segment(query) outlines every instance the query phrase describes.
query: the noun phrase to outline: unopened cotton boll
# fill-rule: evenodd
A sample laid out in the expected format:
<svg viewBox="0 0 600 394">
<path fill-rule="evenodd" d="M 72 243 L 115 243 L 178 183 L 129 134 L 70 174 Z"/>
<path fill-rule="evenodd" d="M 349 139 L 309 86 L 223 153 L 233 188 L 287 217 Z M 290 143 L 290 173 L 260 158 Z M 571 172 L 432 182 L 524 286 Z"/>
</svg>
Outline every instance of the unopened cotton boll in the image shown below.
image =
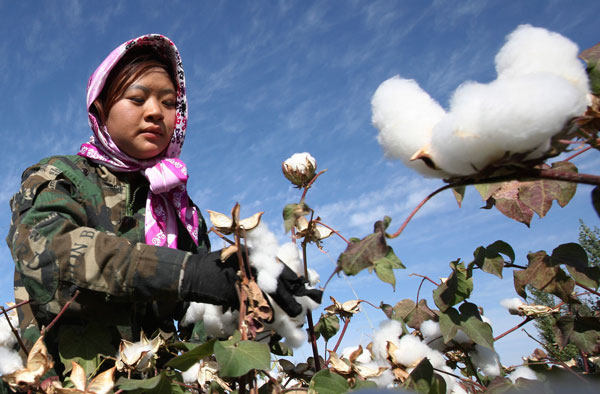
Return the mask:
<svg viewBox="0 0 600 394">
<path fill-rule="evenodd" d="M 457 175 L 472 175 L 507 154 L 522 153 L 530 153 L 537 150 L 539 156 L 545 152 L 539 150 L 540 146 L 549 147 L 549 139 L 561 130 L 569 119 L 584 112 L 587 105 L 587 97 L 564 78 L 548 73 L 536 73 L 520 77 L 500 79 L 487 84 L 473 83 L 465 83 L 458 88 L 451 99 L 451 109 L 448 115 L 437 124 L 433 131 L 431 143 L 431 154 L 436 164 L 445 171 Z"/>
<path fill-rule="evenodd" d="M 579 49 L 575 43 L 560 34 L 529 25 L 519 25 L 517 29 L 507 36 L 507 41 L 498 53 L 495 59 L 497 72 L 500 78 L 511 78 L 539 72 L 549 72 L 565 78 L 582 92 L 588 93 L 589 89 L 588 76 L 582 63 L 578 58 Z"/>
<path fill-rule="evenodd" d="M 385 156 L 394 159 L 401 159 L 405 165 L 412 168 L 426 176 L 435 177 L 443 177 L 447 175 L 428 167 L 420 160 L 410 161 L 411 157 L 417 152 L 429 144 L 432 129 L 445 114 L 444 109 L 434 100 L 413 80 L 405 79 L 395 76 L 381 83 L 372 97 L 372 123 L 379 131 L 377 139 L 384 151 Z"/>
<path fill-rule="evenodd" d="M 0 347 L 0 376 L 10 374 L 14 372 L 24 368 L 23 361 L 19 355 L 17 351 L 4 347 Z"/>
<path fill-rule="evenodd" d="M 499 358 L 498 354 L 492 349 L 476 344 L 474 350 L 468 354 L 475 366 L 479 368 L 485 375 L 489 377 L 493 377 L 500 376 L 501 370 Z"/>
<path fill-rule="evenodd" d="M 525 366 L 521 366 L 519 367 L 518 367 L 510 374 L 508 376 L 512 383 L 516 383 L 517 379 L 522 378 L 530 380 L 538 380 L 537 375 L 529 368 Z"/>
</svg>

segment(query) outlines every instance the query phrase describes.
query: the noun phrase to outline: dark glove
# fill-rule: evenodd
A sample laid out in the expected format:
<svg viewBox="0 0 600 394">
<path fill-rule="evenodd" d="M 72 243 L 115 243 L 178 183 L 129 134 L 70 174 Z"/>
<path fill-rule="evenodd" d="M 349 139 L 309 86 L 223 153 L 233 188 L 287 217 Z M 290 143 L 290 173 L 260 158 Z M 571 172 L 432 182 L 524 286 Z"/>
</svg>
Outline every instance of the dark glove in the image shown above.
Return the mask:
<svg viewBox="0 0 600 394">
<path fill-rule="evenodd" d="M 277 287 L 275 292 L 269 294 L 282 310 L 291 317 L 297 317 L 302 311 L 302 306 L 295 300 L 294 296 L 307 296 L 320 305 L 323 292 L 316 289 L 307 289 L 305 285 L 308 281 L 303 276 L 299 276 L 291 269 L 287 265 L 283 264 L 284 266 L 282 271 L 277 280 Z"/>
<path fill-rule="evenodd" d="M 235 285 L 239 278 L 237 274 L 239 270 L 239 263 L 235 254 L 231 256 L 223 263 L 220 259 L 221 250 L 201 255 L 192 255 L 185 265 L 180 291 L 181 296 L 184 301 L 191 301 L 218 305 L 222 305 L 226 311 L 227 308 L 239 309 L 239 300 Z"/>
<path fill-rule="evenodd" d="M 184 301 L 191 301 L 221 305 L 226 309 L 230 308 L 239 309 L 239 300 L 235 285 L 239 278 L 237 274 L 239 270 L 239 265 L 236 254 L 232 255 L 223 263 L 220 259 L 220 250 L 203 255 L 192 255 L 185 268 L 180 293 Z M 322 291 L 315 289 L 307 289 L 304 285 L 308 282 L 304 277 L 300 277 L 284 263 L 283 269 L 277 280 L 277 285 L 275 293 L 268 293 L 283 311 L 292 317 L 298 316 L 302 311 L 302 306 L 295 300 L 293 296 L 307 296 L 317 303 L 321 303 Z M 257 273 L 252 268 L 254 276 Z"/>
</svg>

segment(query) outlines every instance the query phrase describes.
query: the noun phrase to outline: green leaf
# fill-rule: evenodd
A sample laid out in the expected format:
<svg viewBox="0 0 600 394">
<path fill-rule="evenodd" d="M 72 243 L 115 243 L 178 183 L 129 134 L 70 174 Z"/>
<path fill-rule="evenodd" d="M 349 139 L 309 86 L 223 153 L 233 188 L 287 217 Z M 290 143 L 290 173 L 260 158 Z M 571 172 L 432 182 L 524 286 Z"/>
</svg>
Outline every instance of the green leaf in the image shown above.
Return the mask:
<svg viewBox="0 0 600 394">
<path fill-rule="evenodd" d="M 586 68 L 590 82 L 591 90 L 596 96 L 600 95 L 600 44 L 596 44 L 596 45 L 581 52 L 580 56 L 587 64 Z"/>
<path fill-rule="evenodd" d="M 318 322 L 314 327 L 315 334 L 322 335 L 327 342 L 331 338 L 336 335 L 340 328 L 339 319 L 337 315 L 333 314 L 320 315 L 321 316 Z"/>
<path fill-rule="evenodd" d="M 438 308 L 442 311 L 463 301 L 469 297 L 473 289 L 472 270 L 464 267 L 463 263 L 458 260 L 450 263 L 450 265 L 453 271 L 446 281 L 439 286 L 433 293 L 434 302 Z"/>
<path fill-rule="evenodd" d="M 309 394 L 340 394 L 348 392 L 350 388 L 346 379 L 343 377 L 327 369 L 323 369 L 314 375 L 310 383 L 308 391 Z"/>
<path fill-rule="evenodd" d="M 367 380 L 356 379 L 355 384 L 352 389 L 353 391 L 356 390 L 369 389 L 373 389 L 377 388 L 377 384 L 375 382 Z"/>
<path fill-rule="evenodd" d="M 461 207 L 464 197 L 466 189 L 466 186 L 460 186 L 458 187 L 452 188 L 453 194 L 457 201 L 459 207 Z"/>
<path fill-rule="evenodd" d="M 459 307 L 460 313 L 454 308 L 449 308 L 445 311 L 439 314 L 439 319 L 440 329 L 445 343 L 450 342 L 456 335 L 459 329 L 463 331 L 474 343 L 493 349 L 493 334 L 490 325 L 482 321 L 479 311 L 476 305 L 472 303 L 465 302 Z"/>
<path fill-rule="evenodd" d="M 344 252 L 339 257 L 337 262 L 338 270 L 342 270 L 345 274 L 350 276 L 355 275 L 366 268 L 370 270 L 375 269 L 377 274 L 380 279 L 395 286 L 395 278 L 392 269 L 405 268 L 394 253 L 391 247 L 387 245 L 385 237 L 385 231 L 391 219 L 387 217 L 382 221 L 377 221 L 374 226 L 374 233 L 369 235 L 362 240 L 352 239 Z"/>
<path fill-rule="evenodd" d="M 159 375 L 152 378 L 140 380 L 138 379 L 129 379 L 122 377 L 116 382 L 116 385 L 119 389 L 127 392 L 136 394 L 141 393 L 159 394 L 168 393 L 183 393 L 181 386 L 171 382 L 166 371 L 162 371 Z"/>
<path fill-rule="evenodd" d="M 214 343 L 214 353 L 219 365 L 219 369 L 221 377 L 238 377 L 243 375 L 253 369 L 261 370 L 265 370 L 269 369 L 270 361 L 270 355 L 269 348 L 267 344 L 250 341 L 240 341 L 241 335 L 237 330 L 232 337 L 226 341 L 218 341 Z"/>
<path fill-rule="evenodd" d="M 274 343 L 269 343 L 270 348 L 270 352 L 275 355 L 284 356 L 293 356 L 293 349 L 289 347 L 285 344 L 282 342 L 278 342 Z"/>
<path fill-rule="evenodd" d="M 405 385 L 408 389 L 424 394 L 446 394 L 446 384 L 444 379 L 440 375 L 435 373 L 431 364 L 427 358 L 423 358 L 411 373 Z"/>
<path fill-rule="evenodd" d="M 526 298 L 527 294 L 524 287 L 528 284 L 541 291 L 555 295 L 565 302 L 573 301 L 572 294 L 575 284 L 574 280 L 567 275 L 560 267 L 553 264 L 549 256 L 543 251 L 528 254 L 529 263 L 527 269 L 513 272 L 515 290 L 521 297 Z"/>
<path fill-rule="evenodd" d="M 286 232 L 290 231 L 295 225 L 296 221 L 298 217 L 306 215 L 310 213 L 310 209 L 304 202 L 299 204 L 288 204 L 284 207 L 283 212 L 284 227 Z"/>
<path fill-rule="evenodd" d="M 416 329 L 420 328 L 420 325 L 426 320 L 430 320 L 436 316 L 435 312 L 429 308 L 425 299 L 419 300 L 419 304 L 417 305 L 410 299 L 405 299 L 398 302 L 393 308 L 391 318 L 396 320 L 400 320 L 411 328 Z"/>
<path fill-rule="evenodd" d="M 440 330 L 443 337 L 444 343 L 450 342 L 456 335 L 460 326 L 460 316 L 458 311 L 454 308 L 450 307 L 444 311 L 439 313 L 439 318 Z"/>
<path fill-rule="evenodd" d="M 485 247 L 480 247 L 475 250 L 473 263 L 485 272 L 490 273 L 499 277 L 502 278 L 502 273 L 504 266 L 504 258 L 500 255 L 503 254 L 509 258 L 510 262 L 514 262 L 515 256 L 514 251 L 510 245 L 504 241 L 498 240 L 484 248 Z"/>
<path fill-rule="evenodd" d="M 89 376 L 94 373 L 105 356 L 113 356 L 117 353 L 117 349 L 112 345 L 110 332 L 103 327 L 91 324 L 84 327 L 80 326 L 68 325 L 62 326 L 59 335 L 58 342 L 60 359 L 65 367 L 65 372 L 71 371 L 72 366 L 71 361 L 74 361 L 84 368 L 86 375 Z"/>
<path fill-rule="evenodd" d="M 600 321 L 597 317 L 569 316 L 565 315 L 558 318 L 556 322 L 555 332 L 561 348 L 570 343 L 573 344 L 583 351 L 590 354 L 598 354 L 600 351 Z"/>
<path fill-rule="evenodd" d="M 471 303 L 465 302 L 459 307 L 460 313 L 460 327 L 465 334 L 474 342 L 482 346 L 493 349 L 494 340 L 491 326 L 482 320 L 477 305 Z"/>
<path fill-rule="evenodd" d="M 201 345 L 200 345 L 189 351 L 183 354 L 172 359 L 166 363 L 166 366 L 171 367 L 177 369 L 181 371 L 185 371 L 197 362 L 204 358 L 209 356 L 213 354 L 213 347 L 216 340 L 213 339 Z"/>
<path fill-rule="evenodd" d="M 557 265 L 564 264 L 570 266 L 578 268 L 583 268 L 588 266 L 589 264 L 587 253 L 585 251 L 579 244 L 575 243 L 567 243 L 559 246 L 553 250 L 550 257 L 552 264 Z"/>
<path fill-rule="evenodd" d="M 496 190 L 500 189 L 502 185 L 502 183 L 487 183 L 483 184 L 478 184 L 474 185 L 475 189 L 478 191 L 482 198 L 482 200 L 487 202 Z"/>
</svg>

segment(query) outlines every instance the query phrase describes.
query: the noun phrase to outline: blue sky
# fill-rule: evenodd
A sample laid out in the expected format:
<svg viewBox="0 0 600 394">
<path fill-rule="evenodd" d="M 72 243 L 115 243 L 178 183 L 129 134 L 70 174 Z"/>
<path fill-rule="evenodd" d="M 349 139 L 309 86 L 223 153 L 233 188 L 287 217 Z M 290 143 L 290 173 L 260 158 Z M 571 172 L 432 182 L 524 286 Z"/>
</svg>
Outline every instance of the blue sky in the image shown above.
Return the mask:
<svg viewBox="0 0 600 394">
<path fill-rule="evenodd" d="M 46 156 L 75 153 L 90 135 L 85 108 L 85 90 L 88 76 L 112 49 L 128 39 L 147 33 L 161 33 L 171 38 L 181 51 L 188 86 L 189 120 L 187 137 L 182 156 L 191 174 L 188 191 L 201 209 L 229 212 L 236 201 L 242 205 L 242 215 L 265 210 L 264 221 L 285 242 L 281 216 L 283 205 L 297 201 L 300 195 L 281 174 L 281 162 L 294 153 L 308 151 L 317 159 L 319 169 L 328 169 L 309 193 L 307 201 L 322 219 L 348 237 L 363 237 L 372 231 L 373 222 L 389 214 L 394 231 L 422 197 L 443 184 L 438 180 L 426 179 L 395 162 L 384 159 L 371 123 L 370 98 L 380 83 L 396 74 L 414 79 L 444 107 L 455 88 L 467 79 L 487 83 L 495 78 L 494 57 L 504 40 L 519 24 L 527 23 L 564 34 L 584 49 L 600 41 L 597 25 L 600 3 L 594 0 L 556 1 L 535 0 L 523 1 L 196 1 L 0 1 L 0 87 L 0 133 L 2 137 L 0 171 L 0 228 L 5 235 L 10 223 L 9 198 L 17 191 L 22 170 Z M 543 220 L 534 219 L 530 229 L 495 212 L 478 209 L 483 205 L 475 190 L 469 188 L 463 207 L 459 209 L 450 192 L 437 196 L 414 218 L 400 238 L 389 242 L 408 269 L 397 272 L 396 291 L 366 272 L 352 278 L 336 278 L 325 293 L 325 307 L 331 294 L 341 301 L 359 297 L 378 305 L 381 300 L 391 304 L 405 298 L 415 298 L 420 279 L 407 275 L 414 272 L 435 278 L 449 276 L 448 262 L 460 258 L 469 262 L 475 248 L 501 239 L 511 244 L 517 252 L 517 263 L 526 264 L 526 252 L 552 248 L 577 239 L 579 218 L 594 227 L 599 221 L 589 202 L 590 188 L 581 187 L 570 205 L 562 209 L 555 206 Z M 498 303 L 500 299 L 515 296 L 510 273 L 501 281 L 490 275 L 477 275 L 472 300 L 483 306 L 498 335 L 521 320 L 509 315 Z M 368 342 L 372 330 L 384 317 L 380 311 L 368 307 L 352 324 L 343 346 Z M 497 348 L 504 364 L 517 363 L 536 346 L 520 332 L 498 341 Z M 327 279 L 344 244 L 336 238 L 324 241 L 325 254 L 312 249 L 308 264 Z M 0 302 L 11 301 L 13 262 L 5 243 L 0 246 Z M 581 172 L 593 172 L 600 162 L 593 153 L 574 160 Z M 425 283 L 420 297 L 430 297 L 432 288 Z M 297 357 L 310 354 L 301 348 Z"/>
</svg>

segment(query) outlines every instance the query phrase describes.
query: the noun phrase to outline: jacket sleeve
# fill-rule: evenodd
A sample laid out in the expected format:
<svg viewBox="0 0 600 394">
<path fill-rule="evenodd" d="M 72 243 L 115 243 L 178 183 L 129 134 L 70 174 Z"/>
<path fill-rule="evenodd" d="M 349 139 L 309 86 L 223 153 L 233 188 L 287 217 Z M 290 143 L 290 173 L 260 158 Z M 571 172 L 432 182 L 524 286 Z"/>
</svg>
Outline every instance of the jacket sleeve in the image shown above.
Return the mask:
<svg viewBox="0 0 600 394">
<path fill-rule="evenodd" d="M 40 165 L 29 168 L 24 174 L 20 191 L 11 199 L 12 219 L 7 241 L 18 271 L 30 295 L 39 303 L 44 304 L 55 298 L 57 290 L 72 287 L 87 289 L 130 300 L 170 299 L 179 300 L 179 288 L 183 269 L 191 254 L 184 251 L 132 242 L 115 234 L 88 227 L 86 210 L 90 208 L 83 204 L 76 188 L 57 168 L 51 165 Z"/>
</svg>

